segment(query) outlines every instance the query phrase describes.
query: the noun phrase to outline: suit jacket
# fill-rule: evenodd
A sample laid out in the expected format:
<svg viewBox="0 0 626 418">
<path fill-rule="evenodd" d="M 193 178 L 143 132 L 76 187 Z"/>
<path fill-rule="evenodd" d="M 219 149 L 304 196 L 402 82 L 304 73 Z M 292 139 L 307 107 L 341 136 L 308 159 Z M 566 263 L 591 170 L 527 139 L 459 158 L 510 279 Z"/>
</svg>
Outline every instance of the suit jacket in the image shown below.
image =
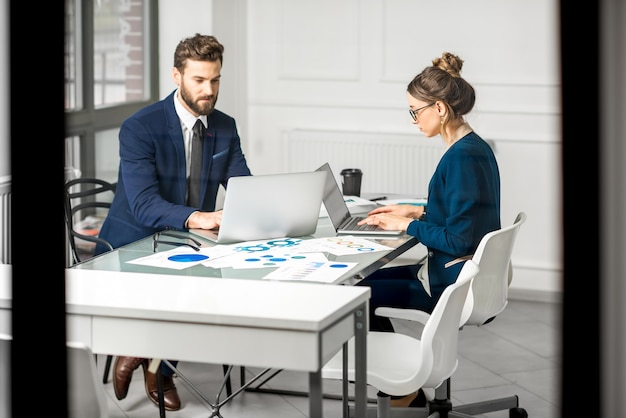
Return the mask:
<svg viewBox="0 0 626 418">
<path fill-rule="evenodd" d="M 197 210 L 214 211 L 219 184 L 225 187 L 229 178 L 235 176 L 251 175 L 242 151 L 235 119 L 215 109 L 208 117 L 208 126 L 204 140 L 203 153 L 203 169 L 201 181 L 201 204 L 199 208 L 186 206 L 187 181 L 184 142 L 181 124 L 174 106 L 174 91 L 166 98 L 142 109 L 124 121 L 119 132 L 119 150 L 120 160 L 117 186 L 112 205 L 100 231 L 100 237 L 110 242 L 115 248 L 148 236 L 164 229 L 184 230 L 184 223 L 191 213 Z M 107 250 L 102 246 L 97 246 L 96 255 Z"/>
</svg>

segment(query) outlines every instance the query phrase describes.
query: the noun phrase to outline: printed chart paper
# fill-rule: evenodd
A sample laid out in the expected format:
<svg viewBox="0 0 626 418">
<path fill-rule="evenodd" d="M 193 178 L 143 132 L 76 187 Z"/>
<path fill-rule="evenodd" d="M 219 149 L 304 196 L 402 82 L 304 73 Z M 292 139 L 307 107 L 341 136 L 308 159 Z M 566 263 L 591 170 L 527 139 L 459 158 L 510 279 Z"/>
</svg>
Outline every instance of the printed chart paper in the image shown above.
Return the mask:
<svg viewBox="0 0 626 418">
<path fill-rule="evenodd" d="M 316 282 L 331 283 L 358 264 L 353 262 L 321 261 L 306 261 L 302 262 L 293 262 L 282 266 L 265 276 L 263 279 L 272 280 L 312 281 Z"/>
</svg>

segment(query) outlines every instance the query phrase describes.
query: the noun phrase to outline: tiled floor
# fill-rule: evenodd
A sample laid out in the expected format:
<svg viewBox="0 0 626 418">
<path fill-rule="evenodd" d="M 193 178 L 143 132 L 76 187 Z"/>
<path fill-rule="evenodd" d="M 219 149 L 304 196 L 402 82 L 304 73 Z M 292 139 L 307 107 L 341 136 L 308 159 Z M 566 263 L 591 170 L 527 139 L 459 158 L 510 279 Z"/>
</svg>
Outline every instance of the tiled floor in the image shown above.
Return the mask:
<svg viewBox="0 0 626 418">
<path fill-rule="evenodd" d="M 530 418 L 560 418 L 560 325 L 561 305 L 557 303 L 533 302 L 512 300 L 505 311 L 491 323 L 480 328 L 468 327 L 461 331 L 459 346 L 459 366 L 452 379 L 452 398 L 455 405 L 518 394 L 520 406 L 526 410 Z M 304 397 L 259 393 L 244 391 L 220 408 L 219 412 L 223 418 L 248 418 L 308 417 L 308 399 Z M 120 401 L 116 399 L 110 382 L 104 385 L 109 404 L 110 418 L 159 418 L 158 408 L 149 401 L 144 391 L 142 370 L 138 369 L 131 384 L 127 398 Z M 222 366 L 180 362 L 179 367 L 182 374 L 192 381 L 214 403 L 219 390 L 222 376 Z M 199 400 L 178 377 L 176 383 L 183 405 L 180 411 L 166 413 L 166 417 L 211 417 L 211 409 Z M 275 389 L 307 391 L 307 373 L 283 371 L 264 385 Z M 324 400 L 324 418 L 341 418 L 341 403 L 337 400 Z M 324 393 L 340 393 L 340 382 L 324 381 Z M 509 417 L 507 410 L 479 416 L 485 418 Z M 239 387 L 239 368 L 234 368 L 234 391 Z M 98 366 L 102 375 L 105 356 L 98 356 Z M 397 331 L 411 333 L 405 324 L 397 324 Z M 246 374 L 249 379 L 257 369 L 246 369 Z M 371 397 L 375 398 L 375 391 L 371 391 Z"/>
</svg>

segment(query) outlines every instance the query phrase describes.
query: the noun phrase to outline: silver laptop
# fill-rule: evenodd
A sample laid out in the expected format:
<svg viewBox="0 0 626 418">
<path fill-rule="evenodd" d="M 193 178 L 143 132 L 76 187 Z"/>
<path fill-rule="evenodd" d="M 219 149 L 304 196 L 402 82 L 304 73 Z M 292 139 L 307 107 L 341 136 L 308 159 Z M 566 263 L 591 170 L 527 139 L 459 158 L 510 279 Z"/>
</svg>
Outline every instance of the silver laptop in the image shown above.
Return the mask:
<svg viewBox="0 0 626 418">
<path fill-rule="evenodd" d="M 351 215 L 351 214 L 336 180 L 328 163 L 325 163 L 315 171 L 321 171 L 327 173 L 324 190 L 323 201 L 329 217 L 337 233 L 341 235 L 400 235 L 404 232 L 400 230 L 386 230 L 377 226 L 367 225 L 357 225 L 358 222 L 367 216 Z"/>
<path fill-rule="evenodd" d="M 233 177 L 229 179 L 224 200 L 222 222 L 218 230 L 190 229 L 191 233 L 221 244 L 287 237 L 294 237 L 310 235 L 316 231 L 327 173 L 315 171 L 305 172 Z"/>
</svg>

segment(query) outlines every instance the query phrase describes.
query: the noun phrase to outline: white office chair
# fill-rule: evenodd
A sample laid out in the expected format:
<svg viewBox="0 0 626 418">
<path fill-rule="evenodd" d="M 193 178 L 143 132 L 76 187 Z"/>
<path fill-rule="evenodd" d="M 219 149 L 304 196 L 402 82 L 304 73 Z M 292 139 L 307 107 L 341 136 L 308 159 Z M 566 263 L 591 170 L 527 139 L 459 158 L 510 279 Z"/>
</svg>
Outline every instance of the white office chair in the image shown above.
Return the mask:
<svg viewBox="0 0 626 418">
<path fill-rule="evenodd" d="M 461 327 L 470 326 L 482 326 L 489 323 L 506 308 L 508 301 L 508 291 L 512 278 L 513 272 L 511 258 L 518 231 L 527 218 L 525 212 L 520 212 L 516 217 L 513 224 L 487 234 L 482 239 L 472 258 L 479 267 L 480 271 L 473 280 L 463 312 L 461 320 Z M 512 395 L 508 397 L 455 406 L 450 405 L 451 411 L 450 416 L 481 415 L 496 411 L 509 410 L 509 418 L 524 418 L 528 417 L 527 411 L 519 407 L 519 399 L 517 395 Z"/>
<path fill-rule="evenodd" d="M 420 340 L 400 333 L 369 331 L 367 339 L 367 383 L 378 390 L 376 410 L 368 408 L 368 416 L 387 418 L 391 416 L 390 395 L 403 396 L 411 394 L 421 388 L 433 388 L 437 394 L 438 389 L 453 373 L 458 366 L 457 351 L 459 325 L 463 309 L 472 279 L 480 270 L 472 260 L 466 261 L 455 283 L 447 287 L 430 315 L 421 311 L 409 309 L 377 308 L 376 313 L 385 316 L 392 315 L 399 318 L 422 323 L 424 327 Z M 339 352 L 322 368 L 322 377 L 330 379 L 343 379 L 343 353 Z M 348 379 L 354 381 L 353 339 L 348 344 Z M 427 408 L 404 408 L 410 410 L 412 417 L 421 412 L 428 413 Z M 432 416 L 439 416 L 436 411 Z"/>
<path fill-rule="evenodd" d="M 513 224 L 487 234 L 482 238 L 471 260 L 479 267 L 479 271 L 472 281 L 464 307 L 460 323 L 461 329 L 467 325 L 482 326 L 489 323 L 504 310 L 508 303 L 508 291 L 512 278 L 513 271 L 511 261 L 512 253 L 519 229 L 526 220 L 526 215 L 523 211 L 516 216 Z M 527 410 L 519 407 L 519 398 L 515 395 L 503 398 L 459 405 L 453 405 L 451 399 L 451 376 L 436 392 L 434 399 L 429 400 L 429 410 L 445 411 L 448 417 L 466 417 L 498 411 L 509 410 L 509 418 L 528 418 Z M 376 314 L 393 318 L 402 319 L 407 310 L 403 309 L 390 309 L 386 308 L 384 312 L 376 310 Z M 393 408 L 393 418 L 421 416 L 411 412 L 412 408 Z"/>
<path fill-rule="evenodd" d="M 513 272 L 511 258 L 518 231 L 527 218 L 525 212 L 520 212 L 511 225 L 489 233 L 483 237 L 472 258 L 481 268 L 481 273 L 477 275 L 478 279 L 472 283 L 464 309 L 462 317 L 462 325 L 473 325 L 480 326 L 489 322 L 505 309 L 508 303 L 508 289 L 512 280 Z"/>
</svg>

